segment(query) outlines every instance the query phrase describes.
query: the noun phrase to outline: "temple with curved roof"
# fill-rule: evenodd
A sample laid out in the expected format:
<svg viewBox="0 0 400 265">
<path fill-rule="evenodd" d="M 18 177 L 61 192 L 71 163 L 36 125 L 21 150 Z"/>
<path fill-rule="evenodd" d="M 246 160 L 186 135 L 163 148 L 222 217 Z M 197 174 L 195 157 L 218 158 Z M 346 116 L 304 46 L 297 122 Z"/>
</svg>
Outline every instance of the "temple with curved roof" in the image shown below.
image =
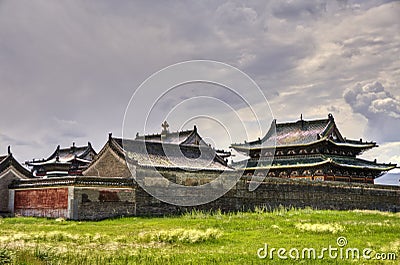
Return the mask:
<svg viewBox="0 0 400 265">
<path fill-rule="evenodd" d="M 6 155 L 0 156 L 0 214 L 2 213 L 9 212 L 8 206 L 9 200 L 9 190 L 8 186 L 15 180 L 34 178 L 30 171 L 20 164 L 14 157 L 11 151 L 11 147 L 9 145 L 8 149 L 8 153 Z"/>
<path fill-rule="evenodd" d="M 216 150 L 206 143 L 199 134 L 196 126 L 191 130 L 173 132 L 169 132 L 168 128 L 168 124 L 164 121 L 162 133 L 158 134 L 142 135 L 137 134 L 135 139 L 125 139 L 113 137 L 110 133 L 107 142 L 89 166 L 83 173 L 85 175 L 120 177 L 130 177 L 130 173 L 126 165 L 126 156 L 137 166 L 141 168 L 152 168 L 165 171 L 178 171 L 187 170 L 193 173 L 199 172 L 213 172 L 217 174 L 224 171 L 232 171 L 233 169 L 228 166 L 225 158 L 231 154 L 222 150 Z"/>
<path fill-rule="evenodd" d="M 375 142 L 366 142 L 362 140 L 350 140 L 342 136 L 335 122 L 333 115 L 329 114 L 327 119 L 305 120 L 301 117 L 300 120 L 294 122 L 278 123 L 274 120 L 269 130 L 263 138 L 254 141 L 237 144 L 232 144 L 231 148 L 250 157 L 245 160 L 233 163 L 233 167 L 244 170 L 246 174 L 250 175 L 254 174 L 262 176 L 288 178 L 304 178 L 312 180 L 322 180 L 373 183 L 374 179 L 380 176 L 384 173 L 396 167 L 396 164 L 388 164 L 365 160 L 357 157 L 365 151 L 378 146 Z"/>
<path fill-rule="evenodd" d="M 93 148 L 89 141 L 88 144 L 84 146 L 75 146 L 74 142 L 71 147 L 65 148 L 60 148 L 60 145 L 58 145 L 55 151 L 46 159 L 26 161 L 25 164 L 30 167 L 32 172 L 35 176 L 42 177 L 46 176 L 50 177 L 65 176 L 73 176 L 82 175 L 82 171 L 87 168 L 87 167 L 97 153 Z"/>
</svg>

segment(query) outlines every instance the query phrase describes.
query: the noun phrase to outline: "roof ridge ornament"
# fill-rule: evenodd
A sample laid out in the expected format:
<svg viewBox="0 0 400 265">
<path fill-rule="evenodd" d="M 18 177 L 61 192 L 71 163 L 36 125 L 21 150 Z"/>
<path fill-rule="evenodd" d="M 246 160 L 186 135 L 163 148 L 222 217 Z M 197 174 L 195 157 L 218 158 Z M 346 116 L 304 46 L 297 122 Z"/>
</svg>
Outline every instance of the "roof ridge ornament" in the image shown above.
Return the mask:
<svg viewBox="0 0 400 265">
<path fill-rule="evenodd" d="M 12 155 L 11 148 L 10 144 L 8 147 L 8 155 Z"/>
<path fill-rule="evenodd" d="M 60 150 L 60 145 L 58 145 L 56 151 L 56 162 L 59 162 L 59 158 L 60 158 L 59 154 Z"/>
<path fill-rule="evenodd" d="M 163 127 L 162 132 L 162 134 L 167 134 L 169 131 L 169 125 L 167 121 L 165 120 L 161 125 L 162 129 Z"/>
</svg>

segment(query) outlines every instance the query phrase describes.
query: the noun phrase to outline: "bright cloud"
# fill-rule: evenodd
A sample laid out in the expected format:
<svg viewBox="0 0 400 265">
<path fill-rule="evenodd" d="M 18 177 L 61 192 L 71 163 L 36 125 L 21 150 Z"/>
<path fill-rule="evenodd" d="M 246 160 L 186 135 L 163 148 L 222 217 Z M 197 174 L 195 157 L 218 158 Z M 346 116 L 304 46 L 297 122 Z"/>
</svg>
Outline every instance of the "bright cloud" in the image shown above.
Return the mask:
<svg viewBox="0 0 400 265">
<path fill-rule="evenodd" d="M 344 93 L 344 100 L 350 105 L 354 112 L 361 114 L 368 120 L 368 130 L 366 133 L 376 137 L 381 140 L 392 141 L 400 141 L 400 136 L 398 133 L 400 130 L 400 101 L 384 88 L 380 82 L 374 82 L 363 85 L 359 83 L 352 87 L 347 89 Z"/>
</svg>

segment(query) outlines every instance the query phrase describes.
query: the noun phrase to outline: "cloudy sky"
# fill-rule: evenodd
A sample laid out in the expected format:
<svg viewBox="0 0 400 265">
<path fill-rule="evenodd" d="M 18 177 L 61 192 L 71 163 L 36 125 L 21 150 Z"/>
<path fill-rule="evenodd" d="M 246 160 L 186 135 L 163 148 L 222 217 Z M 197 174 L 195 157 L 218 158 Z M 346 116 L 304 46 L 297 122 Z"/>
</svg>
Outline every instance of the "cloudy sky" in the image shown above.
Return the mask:
<svg viewBox="0 0 400 265">
<path fill-rule="evenodd" d="M 46 157 L 59 145 L 68 146 L 74 141 L 80 146 L 90 141 L 98 151 L 106 141 L 108 132 L 121 137 L 124 113 L 130 98 L 139 85 L 153 73 L 169 65 L 187 60 L 204 59 L 219 61 L 237 67 L 255 80 L 267 97 L 277 122 L 297 120 L 302 112 L 304 119 L 323 118 L 332 112 L 343 135 L 351 138 L 377 141 L 381 147 L 364 154 L 369 158 L 378 158 L 378 162 L 400 162 L 400 18 L 400 2 L 372 0 L 362 1 L 247 1 L 243 4 L 238 1 L 171 1 L 161 4 L 155 1 L 24 1 L 0 0 L 0 109 L 1 113 L 0 138 L 0 153 L 5 153 L 8 145 L 12 145 L 13 154 L 20 160 Z M 205 137 L 213 134 L 213 129 L 205 125 L 198 130 Z M 187 97 L 197 89 L 187 88 L 181 92 Z M 181 127 L 171 123 L 171 131 Z"/>
</svg>

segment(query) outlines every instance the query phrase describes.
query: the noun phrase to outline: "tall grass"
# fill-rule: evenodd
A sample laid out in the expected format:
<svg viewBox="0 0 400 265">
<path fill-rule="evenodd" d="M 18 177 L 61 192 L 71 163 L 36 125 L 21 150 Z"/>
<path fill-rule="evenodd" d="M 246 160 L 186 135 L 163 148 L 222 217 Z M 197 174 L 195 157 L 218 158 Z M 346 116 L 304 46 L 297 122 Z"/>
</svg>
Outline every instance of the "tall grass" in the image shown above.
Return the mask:
<svg viewBox="0 0 400 265">
<path fill-rule="evenodd" d="M 96 222 L 59 221 L 41 218 L 3 218 L 0 224 L 0 264 L 184 264 L 292 264 L 294 260 L 260 260 L 257 256 L 257 250 L 266 243 L 274 248 L 311 247 L 320 248 L 336 244 L 336 239 L 340 236 L 347 237 L 349 247 L 364 248 L 368 247 L 376 251 L 394 252 L 400 260 L 400 214 L 386 213 L 371 211 L 327 211 L 281 207 L 274 209 L 259 207 L 251 212 L 243 211 L 228 213 L 217 211 L 202 211 L 194 210 L 186 213 L 179 217 L 149 218 L 134 217 L 113 219 Z M 398 264 L 398 261 L 361 260 L 357 261 L 335 260 L 335 264 Z M 333 260 L 319 260 L 317 261 L 304 261 L 303 264 L 331 264 Z"/>
</svg>

